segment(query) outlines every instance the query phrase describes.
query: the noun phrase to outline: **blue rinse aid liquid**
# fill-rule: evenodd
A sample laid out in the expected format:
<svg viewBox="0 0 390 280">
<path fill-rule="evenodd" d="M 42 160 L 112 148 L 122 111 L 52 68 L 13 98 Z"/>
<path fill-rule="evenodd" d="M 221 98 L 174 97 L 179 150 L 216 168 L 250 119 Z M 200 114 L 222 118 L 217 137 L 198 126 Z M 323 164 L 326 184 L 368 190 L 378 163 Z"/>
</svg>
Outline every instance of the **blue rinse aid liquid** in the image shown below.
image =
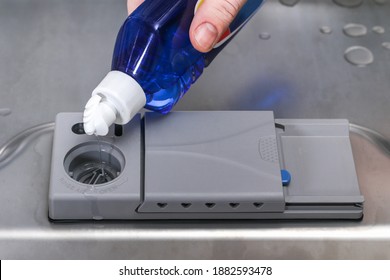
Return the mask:
<svg viewBox="0 0 390 280">
<path fill-rule="evenodd" d="M 201 53 L 194 49 L 189 39 L 189 29 L 196 10 L 203 1 L 191 0 L 146 0 L 125 21 L 118 34 L 114 50 L 111 71 L 94 91 L 91 98 L 87 104 L 84 114 L 84 121 L 85 131 L 89 134 L 105 135 L 108 131 L 108 127 L 113 123 L 123 124 L 128 122 L 142 107 L 161 113 L 168 113 L 203 72 L 203 70 L 254 14 L 264 0 L 248 0 L 219 42 L 213 50 L 208 53 Z"/>
</svg>

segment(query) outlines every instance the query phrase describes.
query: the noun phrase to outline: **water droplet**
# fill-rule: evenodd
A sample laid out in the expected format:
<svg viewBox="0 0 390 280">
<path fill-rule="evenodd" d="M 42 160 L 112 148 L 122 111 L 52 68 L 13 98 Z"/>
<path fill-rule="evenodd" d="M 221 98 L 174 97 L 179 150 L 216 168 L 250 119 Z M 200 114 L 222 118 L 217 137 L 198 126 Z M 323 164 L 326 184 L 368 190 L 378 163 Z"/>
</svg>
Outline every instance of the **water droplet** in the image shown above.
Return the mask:
<svg viewBox="0 0 390 280">
<path fill-rule="evenodd" d="M 320 28 L 320 32 L 324 34 L 331 34 L 332 32 L 332 31 L 331 27 L 327 26 L 323 26 Z"/>
<path fill-rule="evenodd" d="M 372 29 L 372 31 L 378 34 L 382 34 L 385 33 L 385 28 L 381 26 L 374 26 Z"/>
<path fill-rule="evenodd" d="M 364 47 L 360 46 L 352 46 L 345 51 L 344 56 L 347 62 L 351 63 L 351 64 L 359 67 L 363 67 L 370 64 L 374 61 L 374 56 L 372 52 L 368 49 Z"/>
<path fill-rule="evenodd" d="M 382 42 L 382 47 L 386 48 L 386 49 L 390 50 L 390 42 L 384 42 L 383 44 Z"/>
<path fill-rule="evenodd" d="M 101 216 L 96 215 L 98 216 L 93 216 L 92 219 L 94 220 L 98 220 L 96 221 L 101 220 L 105 219 Z"/>
<path fill-rule="evenodd" d="M 7 116 L 11 114 L 12 112 L 10 108 L 0 108 L 0 116 Z"/>
<path fill-rule="evenodd" d="M 367 27 L 361 24 L 349 23 L 344 26 L 343 30 L 345 34 L 346 35 L 352 37 L 359 37 L 363 36 L 367 34 Z"/>
<path fill-rule="evenodd" d="M 387 0 L 374 0 L 375 3 L 379 5 L 383 5 L 387 3 Z"/>
<path fill-rule="evenodd" d="M 360 6 L 363 2 L 363 0 L 333 0 L 334 3 L 340 6 L 345 7 L 351 8 Z"/>
<path fill-rule="evenodd" d="M 271 37 L 270 33 L 266 32 L 263 32 L 259 34 L 259 38 L 263 40 L 269 40 Z"/>
<path fill-rule="evenodd" d="M 286 6 L 292 7 L 296 5 L 300 0 L 279 0 L 280 3 Z"/>
</svg>

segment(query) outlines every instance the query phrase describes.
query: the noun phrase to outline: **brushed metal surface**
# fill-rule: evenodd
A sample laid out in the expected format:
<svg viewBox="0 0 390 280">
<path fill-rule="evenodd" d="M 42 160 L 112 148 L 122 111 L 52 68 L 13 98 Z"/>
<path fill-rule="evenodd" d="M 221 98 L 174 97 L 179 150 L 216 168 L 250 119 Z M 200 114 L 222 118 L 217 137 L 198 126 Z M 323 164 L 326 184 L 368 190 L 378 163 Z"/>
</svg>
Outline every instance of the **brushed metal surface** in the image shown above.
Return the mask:
<svg viewBox="0 0 390 280">
<path fill-rule="evenodd" d="M 47 205 L 52 137 L 51 133 L 37 134 L 24 146 L 18 147 L 18 156 L 0 168 L 0 258 L 104 258 L 163 258 L 263 258 L 267 259 L 312 258 L 390 258 L 390 183 L 388 179 L 390 159 L 386 150 L 373 144 L 376 137 L 353 133 L 351 139 L 360 186 L 365 199 L 365 216 L 361 222 L 335 221 L 299 221 L 277 222 L 264 221 L 208 222 L 171 221 L 137 222 L 101 222 L 56 224 L 49 221 Z M 263 8 L 217 58 L 179 104 L 176 110 L 274 110 L 276 118 L 347 118 L 352 122 L 380 133 L 379 141 L 388 147 L 387 139 L 390 135 L 389 107 L 390 103 L 390 51 L 381 44 L 390 41 L 390 3 L 380 5 L 368 0 L 356 8 L 339 7 L 331 0 L 302 0 L 292 7 L 283 5 L 278 1 L 269 0 Z M 0 145 L 17 134 L 39 124 L 53 121 L 58 112 L 81 111 L 92 90 L 109 69 L 112 50 L 116 34 L 126 14 L 125 1 L 93 0 L 74 1 L 70 0 L 0 0 Z M 374 62 L 366 67 L 357 67 L 344 60 L 344 50 L 356 44 L 370 49 L 374 56 Z M 363 23 L 368 29 L 368 35 L 354 38 L 343 34 L 343 26 L 349 23 Z M 387 29 L 383 35 L 372 32 L 372 27 L 380 25 Z M 328 35 L 320 32 L 323 25 L 332 29 Z"/>
</svg>

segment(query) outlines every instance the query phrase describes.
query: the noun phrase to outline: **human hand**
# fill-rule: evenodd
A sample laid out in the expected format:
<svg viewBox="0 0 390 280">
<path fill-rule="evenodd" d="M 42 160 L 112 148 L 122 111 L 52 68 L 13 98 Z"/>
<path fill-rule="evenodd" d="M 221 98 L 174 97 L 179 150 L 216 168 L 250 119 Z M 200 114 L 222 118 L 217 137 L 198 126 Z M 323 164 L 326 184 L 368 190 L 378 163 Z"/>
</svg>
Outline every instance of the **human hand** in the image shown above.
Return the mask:
<svg viewBox="0 0 390 280">
<path fill-rule="evenodd" d="M 224 33 L 236 16 L 242 7 L 248 0 L 203 0 L 202 4 L 197 11 L 192 22 L 190 29 L 190 40 L 195 49 L 201 52 L 206 52 L 210 51 Z M 129 14 L 133 12 L 144 0 L 127 0 L 127 5 Z"/>
</svg>

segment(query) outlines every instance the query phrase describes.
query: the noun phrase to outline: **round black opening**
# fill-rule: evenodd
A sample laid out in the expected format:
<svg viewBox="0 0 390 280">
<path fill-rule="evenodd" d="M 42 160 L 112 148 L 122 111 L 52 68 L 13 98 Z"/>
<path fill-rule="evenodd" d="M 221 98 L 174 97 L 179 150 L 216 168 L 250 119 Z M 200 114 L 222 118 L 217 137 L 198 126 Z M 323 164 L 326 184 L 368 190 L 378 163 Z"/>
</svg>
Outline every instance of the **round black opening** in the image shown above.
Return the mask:
<svg viewBox="0 0 390 280">
<path fill-rule="evenodd" d="M 83 123 L 77 123 L 73 125 L 72 128 L 72 132 L 79 135 L 86 134 L 84 128 Z"/>
</svg>

